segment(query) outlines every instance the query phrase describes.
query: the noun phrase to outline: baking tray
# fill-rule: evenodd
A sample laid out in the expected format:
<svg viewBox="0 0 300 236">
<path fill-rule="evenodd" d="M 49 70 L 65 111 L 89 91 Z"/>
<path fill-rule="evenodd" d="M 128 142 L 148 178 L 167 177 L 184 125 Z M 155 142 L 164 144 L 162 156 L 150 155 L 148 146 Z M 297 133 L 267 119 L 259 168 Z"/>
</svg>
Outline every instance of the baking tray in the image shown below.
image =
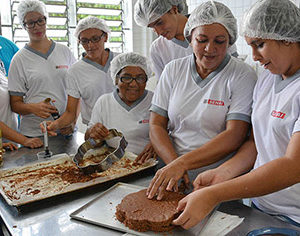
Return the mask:
<svg viewBox="0 0 300 236">
<path fill-rule="evenodd" d="M 135 235 L 146 236 L 157 236 L 159 235 L 164 236 L 168 235 L 177 236 L 191 236 L 198 235 L 201 230 L 205 225 L 207 223 L 208 217 L 191 230 L 185 230 L 180 227 L 175 227 L 172 231 L 166 232 L 151 232 L 153 231 L 141 232 L 135 231 L 128 228 L 123 224 L 116 219 L 115 215 L 116 207 L 126 195 L 140 190 L 146 188 L 140 186 L 122 183 L 120 182 L 113 186 L 109 189 L 102 193 L 97 197 L 86 204 L 77 210 L 70 214 L 71 218 L 93 224 L 128 233 Z M 197 234 L 194 233 L 197 232 Z"/>
<path fill-rule="evenodd" d="M 52 188 L 50 187 L 51 181 L 46 183 L 43 185 L 45 189 L 51 189 L 49 190 L 45 190 L 46 193 L 40 193 L 33 195 L 27 195 L 23 196 L 19 199 L 12 199 L 8 196 L 6 194 L 4 190 L 5 186 L 9 186 L 8 182 L 9 176 L 14 176 L 18 177 L 18 173 L 24 173 L 28 172 L 32 170 L 44 168 L 53 165 L 62 164 L 66 161 L 70 161 L 73 157 L 66 154 L 64 154 L 50 160 L 36 163 L 32 163 L 26 166 L 0 170 L 0 193 L 9 205 L 18 207 L 29 203 L 41 200 L 55 196 L 67 193 L 92 186 L 113 180 L 130 175 L 134 173 L 139 172 L 152 167 L 156 165 L 157 161 L 153 159 L 149 159 L 148 162 L 136 169 L 131 169 L 121 168 L 122 170 L 118 169 L 118 173 L 95 178 L 89 181 L 69 184 L 61 184 L 60 186 L 52 185 Z M 135 160 L 136 155 L 127 151 L 124 156 L 131 160 Z M 37 183 L 39 180 L 37 178 Z"/>
</svg>

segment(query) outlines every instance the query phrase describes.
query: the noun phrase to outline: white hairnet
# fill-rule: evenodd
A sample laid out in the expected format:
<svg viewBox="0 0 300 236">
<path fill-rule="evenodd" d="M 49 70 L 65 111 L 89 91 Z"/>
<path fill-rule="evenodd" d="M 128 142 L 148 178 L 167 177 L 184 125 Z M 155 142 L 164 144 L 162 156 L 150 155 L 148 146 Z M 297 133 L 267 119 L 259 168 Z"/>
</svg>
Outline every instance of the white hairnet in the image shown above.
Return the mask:
<svg viewBox="0 0 300 236">
<path fill-rule="evenodd" d="M 300 42 L 300 9 L 289 0 L 260 0 L 256 2 L 244 16 L 244 19 L 241 26 L 241 36 L 247 36 L 253 38 L 271 39 L 278 40 L 283 40 L 293 42 Z"/>
<path fill-rule="evenodd" d="M 134 10 L 134 18 L 136 23 L 141 26 L 147 26 L 151 23 L 152 23 L 158 19 L 170 10 L 171 10 L 172 6 L 177 6 L 179 13 L 183 14 L 187 14 L 187 7 L 186 0 L 138 0 L 135 5 Z"/>
<path fill-rule="evenodd" d="M 81 32 L 85 30 L 93 28 L 98 29 L 108 34 L 110 34 L 111 31 L 105 20 L 99 18 L 94 16 L 89 16 L 85 18 L 84 18 L 79 21 L 74 34 L 76 38 L 78 38 Z"/>
<path fill-rule="evenodd" d="M 149 64 L 149 63 L 145 57 L 139 54 L 132 52 L 127 52 L 129 53 L 124 53 L 120 54 L 113 58 L 110 65 L 111 77 L 113 80 L 114 81 L 115 81 L 117 74 L 124 68 L 128 66 L 137 66 L 144 70 L 144 71 L 148 78 L 151 76 L 151 70 Z"/>
<path fill-rule="evenodd" d="M 192 30 L 199 26 L 208 25 L 218 23 L 224 26 L 229 34 L 229 44 L 232 45 L 234 44 L 237 38 L 237 21 L 228 7 L 222 3 L 214 1 L 208 1 L 200 5 L 195 9 L 193 11 L 189 17 L 184 30 L 184 34 L 188 41 L 190 41 Z"/>
<path fill-rule="evenodd" d="M 19 23 L 24 27 L 23 25 L 24 19 L 29 12 L 37 12 L 41 14 L 46 17 L 48 17 L 48 13 L 47 13 L 45 4 L 41 1 L 37 0 L 23 0 L 18 4 L 17 11 L 17 15 L 19 19 Z"/>
</svg>

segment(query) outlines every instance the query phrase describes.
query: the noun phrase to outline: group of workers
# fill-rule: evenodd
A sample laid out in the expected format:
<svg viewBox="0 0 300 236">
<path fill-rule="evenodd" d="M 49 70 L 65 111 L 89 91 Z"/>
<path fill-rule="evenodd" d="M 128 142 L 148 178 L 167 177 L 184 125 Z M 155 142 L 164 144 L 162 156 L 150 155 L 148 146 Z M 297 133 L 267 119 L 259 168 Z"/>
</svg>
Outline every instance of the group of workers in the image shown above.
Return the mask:
<svg viewBox="0 0 300 236">
<path fill-rule="evenodd" d="M 150 50 L 150 63 L 145 57 L 133 52 L 118 54 L 104 47 L 111 32 L 105 21 L 93 16 L 86 17 L 78 22 L 75 35 L 85 52 L 77 62 L 69 48 L 48 38 L 46 33 L 47 13 L 44 3 L 38 0 L 22 0 L 18 6 L 18 16 L 21 24 L 28 34 L 30 42 L 15 54 L 10 65 L 8 76 L 8 86 L 5 76 L 1 74 L 1 118 L 0 127 L 5 138 L 32 148 L 41 147 L 42 141 L 38 138 L 44 130 L 40 123 L 47 119 L 47 129 L 50 135 L 73 133 L 79 111 L 87 128 L 85 138 L 104 139 L 109 133 L 109 129 L 115 128 L 122 132 L 129 144 L 127 150 L 137 155 L 137 163 L 158 156 L 166 165 L 157 171 L 147 190 L 148 198 L 162 199 L 165 191 L 177 191 L 179 180 L 189 185 L 188 171 L 196 169 L 200 172 L 193 182 L 194 190 L 179 202 L 178 211 L 183 211 L 173 223 L 187 229 L 195 225 L 206 216 L 221 202 L 237 199 L 252 198 L 252 206 L 271 215 L 279 216 L 290 223 L 300 227 L 300 65 L 300 9 L 289 0 L 259 0 L 247 11 L 242 22 L 240 34 L 252 49 L 253 60 L 258 62 L 266 69 L 258 78 L 254 70 L 238 58 L 235 45 L 238 35 L 237 22 L 230 9 L 222 3 L 215 1 L 203 2 L 188 15 L 185 0 L 138 0 L 134 9 L 134 18 L 138 25 L 151 28 L 160 36 L 152 43 Z M 153 71 L 158 81 L 154 93 L 144 89 Z M 15 117 L 12 112 L 18 113 L 21 117 L 19 134 L 12 121 Z M 54 120 L 51 114 L 59 113 L 60 117 Z M 17 148 L 13 143 L 7 143 L 11 149 Z"/>
</svg>

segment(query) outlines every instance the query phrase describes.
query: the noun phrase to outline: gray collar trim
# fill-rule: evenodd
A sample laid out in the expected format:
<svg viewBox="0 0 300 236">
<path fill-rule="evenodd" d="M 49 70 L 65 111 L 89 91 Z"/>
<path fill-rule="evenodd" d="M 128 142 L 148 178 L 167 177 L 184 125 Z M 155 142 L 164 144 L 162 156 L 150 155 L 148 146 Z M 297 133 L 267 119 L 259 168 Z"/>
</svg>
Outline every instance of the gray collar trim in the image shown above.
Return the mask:
<svg viewBox="0 0 300 236">
<path fill-rule="evenodd" d="M 52 42 L 51 46 L 50 47 L 50 48 L 46 54 L 44 54 L 34 49 L 29 46 L 27 45 L 29 44 L 25 44 L 24 48 L 39 56 L 40 56 L 45 59 L 47 60 L 50 55 L 53 51 L 56 45 L 56 43 L 55 42 L 51 40 Z"/>
<path fill-rule="evenodd" d="M 295 74 L 290 77 L 286 78 L 287 79 L 283 79 L 281 75 L 276 75 L 275 80 L 275 84 L 274 89 L 275 87 L 275 93 L 279 93 L 280 92 L 290 84 L 297 79 L 300 79 L 300 70 L 298 70 Z"/>
<path fill-rule="evenodd" d="M 187 40 L 186 39 L 183 41 L 179 40 L 175 38 L 171 39 L 172 42 L 182 47 L 187 48 L 189 47 L 189 44 Z"/>
<path fill-rule="evenodd" d="M 206 84 L 208 84 L 218 73 L 224 69 L 224 68 L 229 62 L 231 58 L 230 55 L 226 54 L 226 55 L 222 62 L 215 71 L 211 72 L 205 79 L 202 79 L 198 73 L 196 67 L 196 59 L 194 55 L 194 54 L 190 57 L 191 69 L 192 77 L 195 82 L 199 87 L 204 88 Z"/>
<path fill-rule="evenodd" d="M 143 95 L 130 106 L 127 105 L 120 97 L 118 93 L 119 90 L 117 89 L 115 89 L 113 93 L 113 95 L 117 102 L 124 108 L 129 112 L 131 110 L 135 107 L 141 102 L 142 102 L 145 97 L 147 96 L 148 92 L 145 88 L 145 90 Z"/>
<path fill-rule="evenodd" d="M 84 58 L 83 56 L 82 60 L 87 63 L 106 73 L 107 73 L 110 66 L 111 61 L 113 58 L 113 52 L 112 52 L 108 49 L 104 49 L 109 51 L 109 56 L 107 61 L 105 65 L 106 66 L 103 66 L 87 58 Z"/>
</svg>

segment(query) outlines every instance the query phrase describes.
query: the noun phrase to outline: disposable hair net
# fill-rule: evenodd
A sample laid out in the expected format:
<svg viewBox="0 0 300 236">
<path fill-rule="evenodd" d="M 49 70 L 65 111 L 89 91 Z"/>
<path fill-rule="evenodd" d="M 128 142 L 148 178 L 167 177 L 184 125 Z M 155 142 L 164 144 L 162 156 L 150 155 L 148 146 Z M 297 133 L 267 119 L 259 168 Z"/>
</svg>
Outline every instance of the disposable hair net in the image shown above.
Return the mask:
<svg viewBox="0 0 300 236">
<path fill-rule="evenodd" d="M 144 70 L 144 71 L 148 78 L 151 76 L 151 70 L 149 64 L 149 63 L 145 57 L 133 52 L 129 52 L 127 53 L 123 53 L 118 55 L 112 60 L 110 65 L 111 77 L 115 83 L 116 79 L 116 77 L 119 72 L 124 68 L 128 66 L 137 66 Z"/>
<path fill-rule="evenodd" d="M 188 8 L 186 2 L 186 0 L 138 0 L 135 5 L 134 10 L 134 18 L 136 23 L 141 26 L 147 26 L 158 19 L 170 10 L 171 10 L 172 6 L 177 6 L 178 10 L 179 13 L 183 14 L 187 14 L 187 10 Z"/>
<path fill-rule="evenodd" d="M 300 42 L 300 9 L 289 0 L 260 0 L 250 8 L 250 10 L 244 15 L 244 19 L 241 25 L 241 36 L 247 36 L 253 38 L 257 38 L 279 40 L 283 40 L 291 42 Z"/>
<path fill-rule="evenodd" d="M 200 26 L 213 24 L 218 23 L 224 26 L 228 32 L 230 37 L 229 44 L 232 45 L 236 42 L 237 36 L 237 21 L 230 10 L 227 6 L 219 2 L 215 1 L 208 1 L 200 5 L 193 11 L 189 17 L 184 30 L 184 34 L 187 40 L 190 41 L 192 32 L 196 27 Z"/>
<path fill-rule="evenodd" d="M 19 19 L 19 23 L 24 27 L 23 25 L 24 19 L 29 12 L 37 12 L 41 14 L 46 17 L 48 17 L 48 13 L 47 13 L 45 4 L 41 1 L 37 0 L 23 0 L 18 4 L 17 11 L 17 15 Z"/>
<path fill-rule="evenodd" d="M 111 31 L 105 20 L 99 18 L 94 16 L 89 16 L 85 18 L 84 18 L 79 21 L 74 34 L 76 38 L 79 38 L 80 33 L 85 30 L 93 28 L 98 29 L 108 34 L 110 34 Z"/>
</svg>

